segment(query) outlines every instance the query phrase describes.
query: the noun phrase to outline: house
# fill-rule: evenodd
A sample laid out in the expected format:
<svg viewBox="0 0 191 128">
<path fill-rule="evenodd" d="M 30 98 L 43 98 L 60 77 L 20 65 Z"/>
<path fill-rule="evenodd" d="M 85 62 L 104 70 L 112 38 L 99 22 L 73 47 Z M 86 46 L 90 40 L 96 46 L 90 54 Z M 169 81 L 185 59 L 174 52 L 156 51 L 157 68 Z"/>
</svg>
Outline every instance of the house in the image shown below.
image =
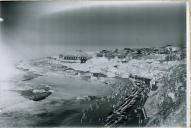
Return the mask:
<svg viewBox="0 0 191 128">
<path fill-rule="evenodd" d="M 153 51 L 153 53 L 158 54 L 159 54 L 159 49 L 158 48 L 154 48 Z"/>
<path fill-rule="evenodd" d="M 165 45 L 167 46 L 161 47 L 163 48 L 170 53 L 175 52 L 177 52 L 181 49 L 178 47 L 170 45 Z"/>
<path fill-rule="evenodd" d="M 103 54 L 102 53 L 98 53 L 97 52 L 96 57 L 103 57 Z"/>
<path fill-rule="evenodd" d="M 137 81 L 141 82 L 145 84 L 150 85 L 151 79 L 149 78 L 147 78 L 135 75 L 130 74 L 129 77 L 130 78 L 131 78 Z"/>
<path fill-rule="evenodd" d="M 93 77 L 107 77 L 105 74 L 99 73 L 93 73 Z"/>
<path fill-rule="evenodd" d="M 124 51 L 127 53 L 132 53 L 134 50 L 130 48 L 124 48 Z"/>
<path fill-rule="evenodd" d="M 84 52 L 80 50 L 78 51 L 74 51 L 76 52 L 70 53 L 61 54 L 60 53 L 59 58 L 61 62 L 72 63 L 86 63 L 87 60 L 90 59 L 90 56 Z"/>
</svg>

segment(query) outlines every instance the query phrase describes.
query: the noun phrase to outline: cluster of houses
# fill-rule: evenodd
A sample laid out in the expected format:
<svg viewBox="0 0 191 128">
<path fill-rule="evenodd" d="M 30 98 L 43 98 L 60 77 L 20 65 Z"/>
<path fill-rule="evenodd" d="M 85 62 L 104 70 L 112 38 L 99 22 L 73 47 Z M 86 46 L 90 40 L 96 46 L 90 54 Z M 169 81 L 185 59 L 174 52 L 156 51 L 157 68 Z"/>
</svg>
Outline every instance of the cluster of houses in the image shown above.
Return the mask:
<svg viewBox="0 0 191 128">
<path fill-rule="evenodd" d="M 156 48 L 129 48 L 110 50 L 103 50 L 97 53 L 96 56 L 97 57 L 105 57 L 109 59 L 112 59 L 117 58 L 123 63 L 125 63 L 132 59 L 136 59 L 136 58 L 148 55 L 157 55 L 164 56 L 161 58 L 166 58 L 164 59 L 168 61 L 179 60 L 184 59 L 186 56 L 186 48 L 182 49 L 181 48 L 169 45 L 165 45 L 167 46 Z M 84 52 L 80 50 L 76 51 L 72 52 L 74 53 L 67 54 L 69 53 L 61 54 L 57 57 L 59 58 L 51 58 L 54 59 L 59 59 L 60 62 L 69 63 L 84 63 L 91 58 L 89 55 Z"/>
<path fill-rule="evenodd" d="M 171 60 L 181 59 L 185 58 L 185 53 L 187 52 L 183 50 L 178 47 L 173 46 L 169 45 L 165 45 L 167 46 L 156 48 L 125 48 L 120 50 L 118 49 L 112 50 L 114 51 L 108 50 L 103 50 L 96 54 L 97 57 L 105 57 L 109 59 L 112 59 L 117 57 L 119 59 L 128 59 L 126 60 L 142 56 L 149 55 L 156 55 L 156 54 L 160 55 L 169 56 L 166 58 L 169 58 Z"/>
</svg>

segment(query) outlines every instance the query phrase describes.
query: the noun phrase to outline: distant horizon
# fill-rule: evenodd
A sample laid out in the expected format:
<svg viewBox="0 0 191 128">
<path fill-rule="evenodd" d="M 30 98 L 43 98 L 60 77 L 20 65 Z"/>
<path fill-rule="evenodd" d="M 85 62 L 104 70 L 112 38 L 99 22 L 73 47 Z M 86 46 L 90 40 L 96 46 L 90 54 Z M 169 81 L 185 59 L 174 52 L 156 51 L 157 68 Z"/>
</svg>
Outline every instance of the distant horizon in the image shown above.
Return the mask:
<svg viewBox="0 0 191 128">
<path fill-rule="evenodd" d="M 30 57 L 34 56 L 38 57 L 38 56 L 61 53 L 63 51 L 79 49 L 86 51 L 98 51 L 104 49 L 136 48 L 153 47 L 160 47 L 168 44 L 183 47 L 181 46 L 186 46 L 186 2 L 117 2 L 99 2 L 83 1 L 79 2 L 71 1 L 51 1 L 47 2 L 43 1 L 35 1 L 27 2 L 21 1 L 23 2 L 0 2 L 1 6 L 1 12 L 0 17 L 4 20 L 0 22 L 2 42 L 0 43 L 6 47 L 5 52 L 12 52 L 12 56 L 26 56 Z M 5 55 L 8 53 L 0 53 Z"/>
</svg>

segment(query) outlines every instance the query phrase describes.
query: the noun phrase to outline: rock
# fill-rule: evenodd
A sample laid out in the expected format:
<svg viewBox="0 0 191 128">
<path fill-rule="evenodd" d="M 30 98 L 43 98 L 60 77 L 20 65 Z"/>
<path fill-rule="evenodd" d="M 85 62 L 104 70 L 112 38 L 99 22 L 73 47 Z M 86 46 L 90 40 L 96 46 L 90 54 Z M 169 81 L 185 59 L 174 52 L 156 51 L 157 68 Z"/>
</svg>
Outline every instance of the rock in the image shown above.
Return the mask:
<svg viewBox="0 0 191 128">
<path fill-rule="evenodd" d="M 50 95 L 52 94 L 53 90 L 49 90 L 51 89 L 47 86 L 45 87 L 43 87 L 35 89 L 21 90 L 19 92 L 22 96 L 30 100 L 36 101 L 40 101 L 45 99 Z"/>
</svg>

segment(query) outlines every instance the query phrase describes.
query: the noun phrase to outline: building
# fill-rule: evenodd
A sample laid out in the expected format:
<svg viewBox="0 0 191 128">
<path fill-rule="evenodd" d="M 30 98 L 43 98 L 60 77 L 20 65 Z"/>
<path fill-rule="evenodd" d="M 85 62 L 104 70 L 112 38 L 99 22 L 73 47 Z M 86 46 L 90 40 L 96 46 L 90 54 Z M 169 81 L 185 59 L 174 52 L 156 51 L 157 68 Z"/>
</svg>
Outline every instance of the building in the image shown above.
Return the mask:
<svg viewBox="0 0 191 128">
<path fill-rule="evenodd" d="M 86 63 L 87 60 L 90 59 L 90 56 L 84 52 L 80 50 L 78 51 L 74 51 L 76 52 L 70 53 L 61 54 L 60 53 L 59 58 L 61 62 L 72 63 Z"/>
<path fill-rule="evenodd" d="M 93 73 L 93 77 L 107 77 L 107 75 L 100 73 Z"/>
</svg>

